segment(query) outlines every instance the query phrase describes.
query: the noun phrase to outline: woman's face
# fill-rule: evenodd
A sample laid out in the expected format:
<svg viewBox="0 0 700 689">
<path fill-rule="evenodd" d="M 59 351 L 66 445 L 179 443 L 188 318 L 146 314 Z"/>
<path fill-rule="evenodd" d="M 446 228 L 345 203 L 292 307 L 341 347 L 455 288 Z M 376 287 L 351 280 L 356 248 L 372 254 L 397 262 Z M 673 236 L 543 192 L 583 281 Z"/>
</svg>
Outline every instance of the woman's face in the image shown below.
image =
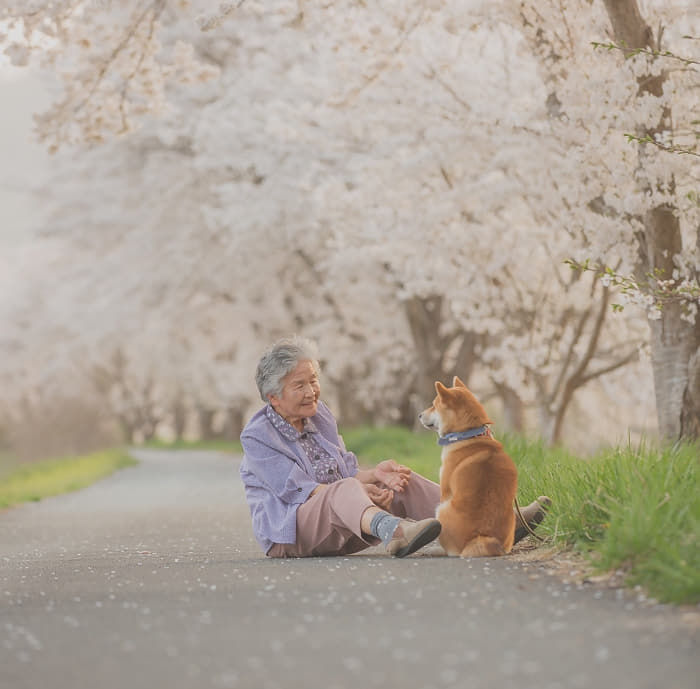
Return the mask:
<svg viewBox="0 0 700 689">
<path fill-rule="evenodd" d="M 316 415 L 320 394 L 320 386 L 318 377 L 311 361 L 303 359 L 283 380 L 283 386 L 280 396 L 269 395 L 270 403 L 277 412 L 291 424 L 299 423 L 303 419 Z"/>
</svg>

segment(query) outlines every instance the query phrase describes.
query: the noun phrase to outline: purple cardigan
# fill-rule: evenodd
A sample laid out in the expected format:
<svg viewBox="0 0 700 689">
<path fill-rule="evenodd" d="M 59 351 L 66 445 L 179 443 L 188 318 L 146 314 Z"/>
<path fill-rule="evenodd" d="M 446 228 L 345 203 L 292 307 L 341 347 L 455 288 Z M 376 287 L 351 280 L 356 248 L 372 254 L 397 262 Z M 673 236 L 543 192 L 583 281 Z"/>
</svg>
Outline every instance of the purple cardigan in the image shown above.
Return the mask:
<svg viewBox="0 0 700 689">
<path fill-rule="evenodd" d="M 244 453 L 240 470 L 251 515 L 254 533 L 265 554 L 274 543 L 296 543 L 296 509 L 308 499 L 310 493 L 319 485 L 314 476 L 314 470 L 299 441 L 287 440 L 269 421 L 265 406 L 252 417 L 243 430 L 240 438 Z M 337 461 L 339 470 L 343 478 L 355 476 L 359 468 L 356 456 L 346 450 L 342 437 L 338 433 L 336 420 L 326 405 L 319 401 L 317 412 L 311 419 L 318 431 L 314 439 Z"/>
</svg>

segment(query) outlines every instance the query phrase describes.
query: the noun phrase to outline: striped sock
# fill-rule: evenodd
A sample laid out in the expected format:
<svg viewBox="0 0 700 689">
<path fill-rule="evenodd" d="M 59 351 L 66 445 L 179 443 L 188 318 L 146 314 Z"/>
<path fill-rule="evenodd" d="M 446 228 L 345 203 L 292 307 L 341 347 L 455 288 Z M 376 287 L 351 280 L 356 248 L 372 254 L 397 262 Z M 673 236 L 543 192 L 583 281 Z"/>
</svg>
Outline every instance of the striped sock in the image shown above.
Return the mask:
<svg viewBox="0 0 700 689">
<path fill-rule="evenodd" d="M 370 526 L 370 530 L 371 534 L 381 539 L 385 546 L 387 545 L 391 539 L 397 527 L 400 522 L 400 518 L 383 511 L 376 514 L 372 519 Z"/>
</svg>

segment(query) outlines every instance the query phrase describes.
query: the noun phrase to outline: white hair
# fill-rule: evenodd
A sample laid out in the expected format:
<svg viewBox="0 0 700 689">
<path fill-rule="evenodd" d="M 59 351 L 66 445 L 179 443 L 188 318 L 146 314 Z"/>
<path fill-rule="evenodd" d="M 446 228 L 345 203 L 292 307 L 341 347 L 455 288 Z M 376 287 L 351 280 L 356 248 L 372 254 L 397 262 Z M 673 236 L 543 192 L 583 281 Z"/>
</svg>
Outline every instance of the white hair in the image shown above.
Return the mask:
<svg viewBox="0 0 700 689">
<path fill-rule="evenodd" d="M 261 397 L 264 402 L 269 402 L 268 395 L 281 395 L 283 384 L 283 380 L 290 372 L 294 370 L 300 361 L 310 361 L 318 375 L 319 369 L 316 344 L 311 340 L 295 335 L 296 336 L 281 339 L 276 342 L 264 353 L 259 362 L 256 370 L 255 379 Z"/>
</svg>

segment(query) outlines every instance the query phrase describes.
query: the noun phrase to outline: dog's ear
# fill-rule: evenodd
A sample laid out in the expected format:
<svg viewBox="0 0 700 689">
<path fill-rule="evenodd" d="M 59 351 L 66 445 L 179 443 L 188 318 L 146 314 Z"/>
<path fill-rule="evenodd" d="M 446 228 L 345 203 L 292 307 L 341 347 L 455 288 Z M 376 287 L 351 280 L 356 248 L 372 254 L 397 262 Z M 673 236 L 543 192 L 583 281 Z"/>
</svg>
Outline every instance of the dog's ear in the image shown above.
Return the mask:
<svg viewBox="0 0 700 689">
<path fill-rule="evenodd" d="M 435 387 L 437 394 L 441 397 L 445 395 L 446 392 L 447 394 L 448 389 L 447 387 L 443 385 L 440 381 L 436 381 L 435 383 Z"/>
<path fill-rule="evenodd" d="M 465 388 L 467 387 L 459 377 L 455 375 L 453 379 L 453 383 L 452 386 L 455 387 L 460 387 Z"/>
</svg>

